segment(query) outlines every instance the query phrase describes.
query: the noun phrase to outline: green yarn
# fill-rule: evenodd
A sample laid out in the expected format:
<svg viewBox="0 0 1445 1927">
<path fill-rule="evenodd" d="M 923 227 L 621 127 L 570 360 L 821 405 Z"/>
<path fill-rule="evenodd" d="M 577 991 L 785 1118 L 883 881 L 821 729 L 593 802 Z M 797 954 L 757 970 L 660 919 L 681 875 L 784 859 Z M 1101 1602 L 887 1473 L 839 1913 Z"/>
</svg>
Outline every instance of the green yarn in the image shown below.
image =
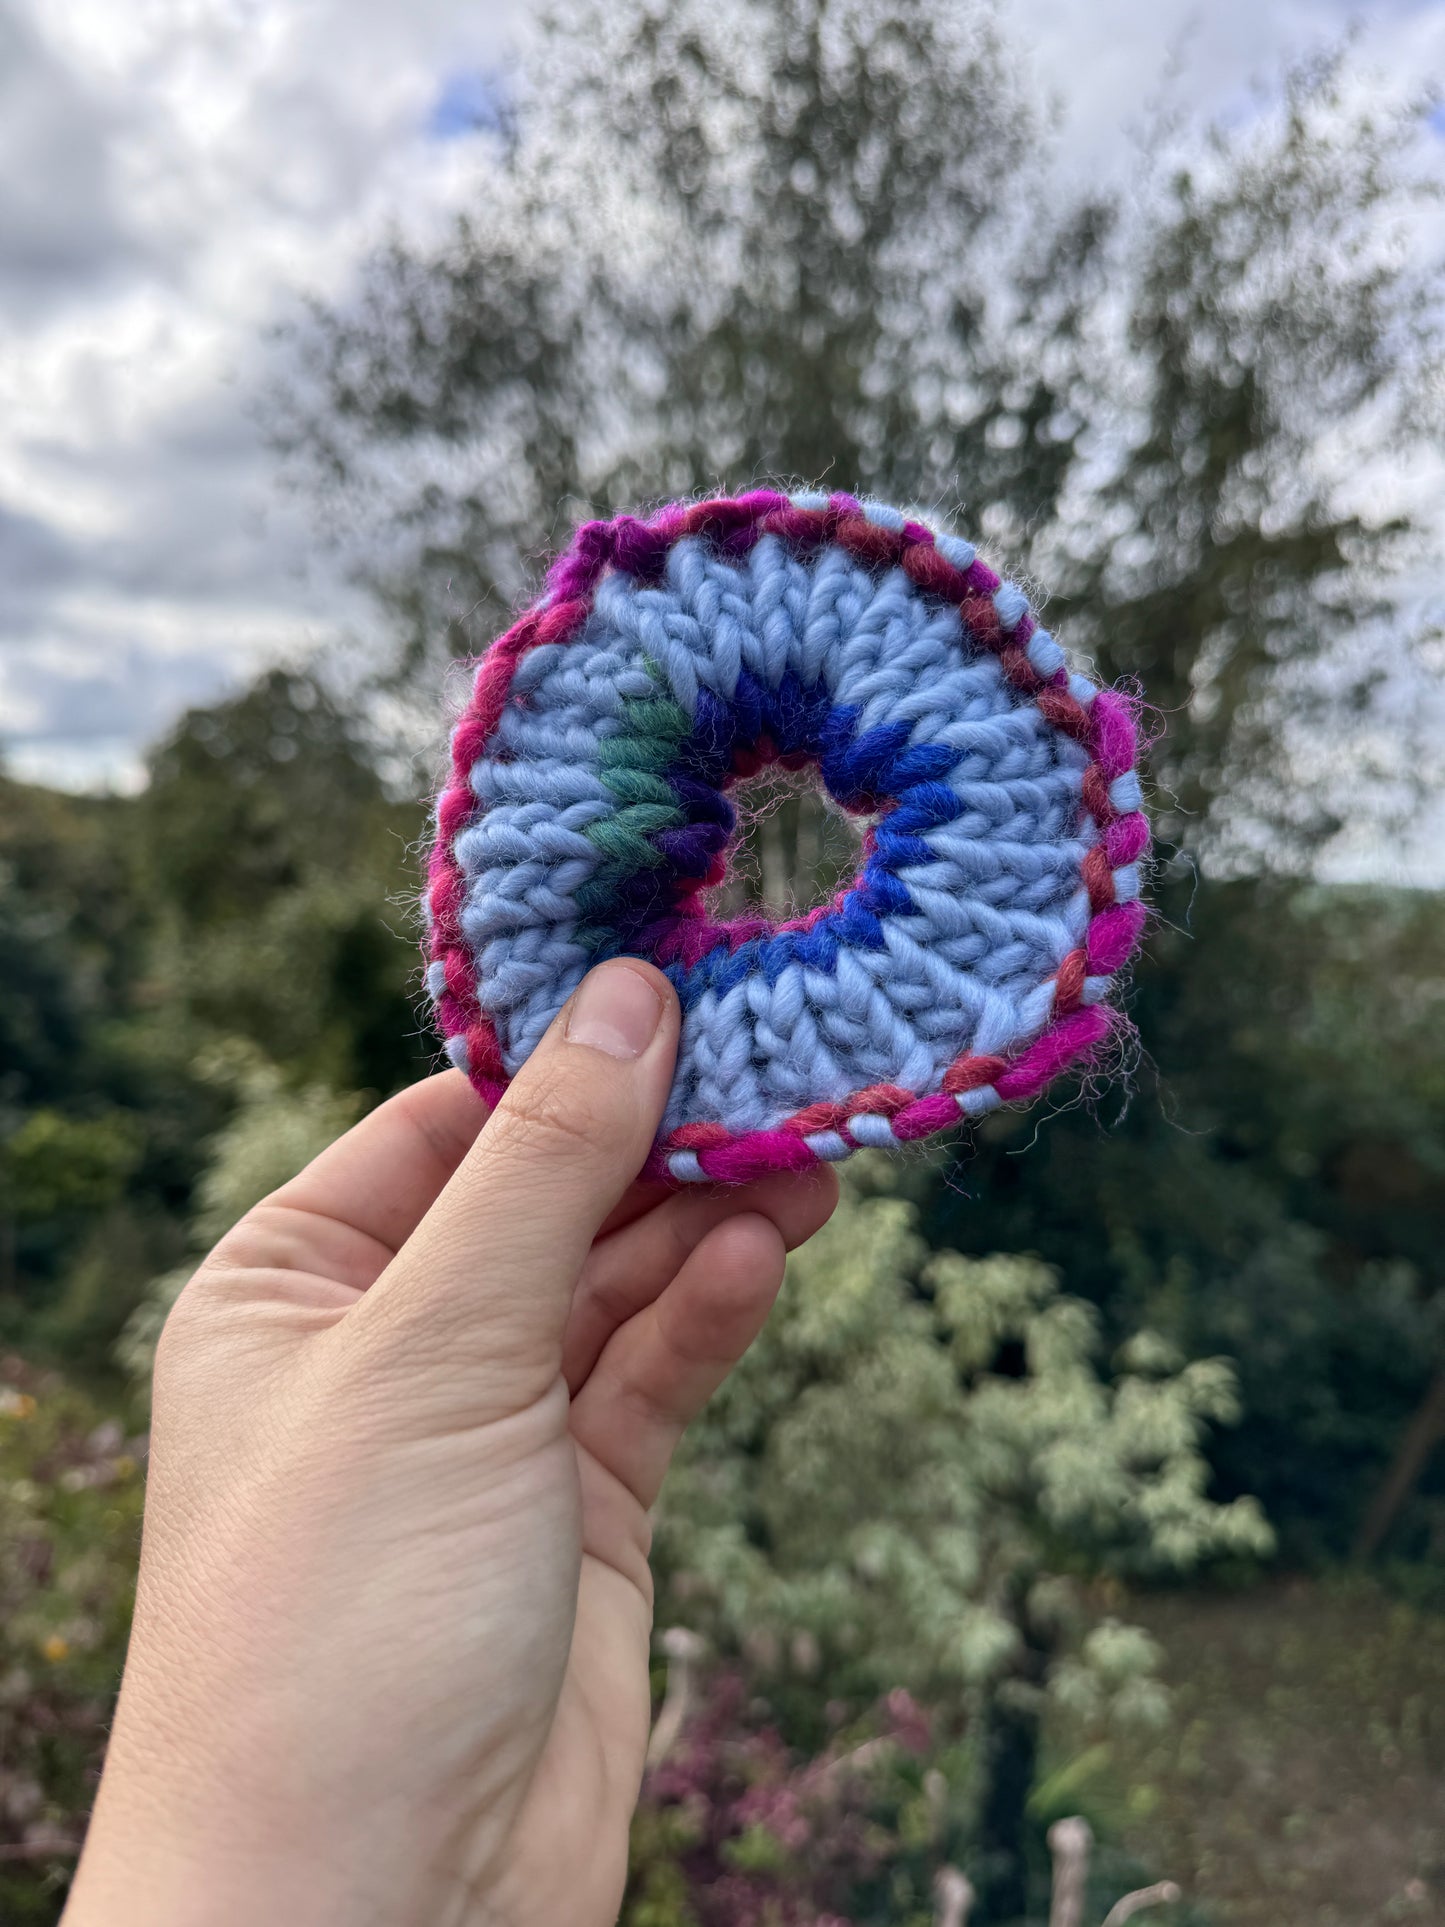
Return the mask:
<svg viewBox="0 0 1445 1927">
<path fill-rule="evenodd" d="M 621 768 L 602 772 L 601 780 L 625 807 L 651 805 L 666 809 L 678 820 L 682 820 L 682 813 L 671 785 L 663 778 L 646 769 Z"/>
<path fill-rule="evenodd" d="M 660 695 L 627 699 L 622 706 L 620 731 L 598 745 L 599 778 L 621 805 L 615 813 L 587 827 L 584 833 L 604 857 L 598 871 L 576 892 L 575 903 L 584 922 L 577 932 L 578 940 L 595 956 L 616 948 L 616 935 L 603 921 L 612 905 L 618 883 L 638 872 L 662 867 L 666 859 L 649 839 L 653 833 L 682 825 L 687 817 L 664 773 L 676 763 L 678 750 L 692 728 L 686 713 L 673 699 Z M 663 674 L 655 664 L 647 662 L 648 672 L 661 687 Z"/>
<path fill-rule="evenodd" d="M 669 698 L 636 698 L 624 704 L 624 733 L 609 737 L 599 744 L 598 761 L 603 771 L 617 767 L 657 770 L 668 768 L 678 746 L 690 731 L 690 725 L 683 709 Z"/>
<path fill-rule="evenodd" d="M 668 805 L 646 802 L 625 808 L 589 827 L 585 833 L 621 873 L 626 874 L 639 869 L 658 867 L 664 862 L 663 854 L 646 840 L 649 833 L 676 826 L 683 821 L 682 813 L 675 803 Z"/>
</svg>

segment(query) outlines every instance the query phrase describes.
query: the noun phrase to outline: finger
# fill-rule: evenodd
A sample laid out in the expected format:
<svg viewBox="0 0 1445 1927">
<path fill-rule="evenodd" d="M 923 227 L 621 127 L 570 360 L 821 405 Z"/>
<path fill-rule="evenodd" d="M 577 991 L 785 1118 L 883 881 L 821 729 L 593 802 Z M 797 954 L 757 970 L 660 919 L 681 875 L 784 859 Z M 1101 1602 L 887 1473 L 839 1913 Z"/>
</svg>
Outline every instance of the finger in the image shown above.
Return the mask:
<svg viewBox="0 0 1445 1927">
<path fill-rule="evenodd" d="M 288 1264 L 296 1247 L 296 1212 L 308 1220 L 307 1245 L 315 1254 L 317 1219 L 334 1228 L 340 1262 L 327 1273 L 357 1292 L 368 1288 L 423 1218 L 470 1149 L 490 1113 L 488 1106 L 460 1071 L 451 1070 L 422 1080 L 387 1099 L 266 1200 L 267 1211 L 250 1213 L 225 1241 L 233 1257 L 243 1247 L 247 1265 Z M 664 1185 L 640 1180 L 631 1186 L 602 1229 L 625 1225 L 673 1193 Z"/>
<path fill-rule="evenodd" d="M 563 1372 L 574 1395 L 592 1369 L 612 1333 L 658 1297 L 704 1238 L 729 1217 L 752 1213 L 771 1220 L 789 1251 L 807 1240 L 827 1221 L 837 1201 L 837 1178 L 830 1166 L 820 1165 L 807 1174 L 779 1173 L 733 1190 L 710 1188 L 670 1195 L 654 1209 L 596 1242 L 585 1261 L 564 1335 Z"/>
<path fill-rule="evenodd" d="M 472 1422 L 533 1404 L 558 1377 L 564 1324 L 575 1284 L 594 1237 L 644 1163 L 664 1110 L 675 1060 L 680 1014 L 675 994 L 662 973 L 640 961 L 618 958 L 591 972 L 505 1091 L 475 1142 L 412 1237 L 349 1316 L 350 1340 L 374 1352 L 378 1346 L 415 1365 L 442 1364 L 445 1382 Z"/>
<path fill-rule="evenodd" d="M 675 1188 L 672 1184 L 641 1176 L 630 1188 L 599 1229 L 599 1236 L 604 1237 L 624 1227 L 674 1194 Z"/>
<path fill-rule="evenodd" d="M 749 1215 L 729 1217 L 706 1236 L 659 1298 L 614 1334 L 571 1407 L 569 1427 L 577 1444 L 624 1484 L 645 1508 L 654 1502 L 679 1437 L 762 1329 L 784 1275 L 785 1249 L 778 1228 L 769 1218 Z"/>
<path fill-rule="evenodd" d="M 394 1254 L 421 1221 L 472 1146 L 487 1117 L 487 1107 L 461 1072 L 453 1070 L 424 1079 L 396 1094 L 367 1115 L 272 1196 L 271 1202 L 352 1226 Z"/>
</svg>

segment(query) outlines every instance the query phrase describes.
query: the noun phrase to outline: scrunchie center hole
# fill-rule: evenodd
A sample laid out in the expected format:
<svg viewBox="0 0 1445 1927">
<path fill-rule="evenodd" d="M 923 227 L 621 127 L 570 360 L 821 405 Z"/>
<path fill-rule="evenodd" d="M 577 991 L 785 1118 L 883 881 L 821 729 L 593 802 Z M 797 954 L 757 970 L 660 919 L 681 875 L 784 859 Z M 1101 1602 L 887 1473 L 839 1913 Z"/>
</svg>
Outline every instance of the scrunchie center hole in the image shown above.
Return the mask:
<svg viewBox="0 0 1445 1927">
<path fill-rule="evenodd" d="M 827 906 L 853 881 L 861 866 L 863 837 L 871 818 L 844 812 L 828 798 L 815 770 L 790 771 L 774 764 L 733 784 L 727 793 L 739 816 L 739 834 L 731 849 L 726 879 L 705 897 L 709 915 L 721 922 L 756 915 L 781 925 Z"/>
</svg>

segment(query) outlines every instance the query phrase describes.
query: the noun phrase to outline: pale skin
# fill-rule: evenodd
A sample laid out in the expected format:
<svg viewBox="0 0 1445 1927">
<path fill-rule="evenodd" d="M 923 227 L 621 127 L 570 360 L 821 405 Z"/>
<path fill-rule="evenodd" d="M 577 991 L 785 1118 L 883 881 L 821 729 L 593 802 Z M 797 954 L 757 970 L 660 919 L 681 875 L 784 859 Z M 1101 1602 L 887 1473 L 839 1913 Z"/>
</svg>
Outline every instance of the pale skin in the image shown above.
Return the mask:
<svg viewBox="0 0 1445 1927">
<path fill-rule="evenodd" d="M 633 1181 L 660 1120 L 677 1047 L 678 1005 L 660 973 L 627 959 L 594 971 L 490 1115 L 457 1072 L 428 1079 L 383 1105 L 228 1233 L 191 1281 L 166 1327 L 157 1363 L 151 1469 L 135 1626 L 106 1766 L 63 1927 L 253 1927 L 260 1921 L 367 1927 L 610 1927 L 618 1913 L 648 1731 L 652 1601 L 649 1512 L 680 1434 L 760 1330 L 781 1281 L 785 1253 L 825 1221 L 837 1196 L 831 1172 L 673 1194 Z"/>
</svg>

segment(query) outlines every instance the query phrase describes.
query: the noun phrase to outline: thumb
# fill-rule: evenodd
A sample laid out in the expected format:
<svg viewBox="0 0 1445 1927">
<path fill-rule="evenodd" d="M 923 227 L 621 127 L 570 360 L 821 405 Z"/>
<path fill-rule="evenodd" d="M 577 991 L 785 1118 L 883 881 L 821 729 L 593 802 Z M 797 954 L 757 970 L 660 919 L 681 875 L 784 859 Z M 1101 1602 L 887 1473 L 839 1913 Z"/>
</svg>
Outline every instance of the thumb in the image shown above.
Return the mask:
<svg viewBox="0 0 1445 1927">
<path fill-rule="evenodd" d="M 574 1287 L 592 1241 L 646 1160 L 665 1107 L 675 1061 L 681 1016 L 676 995 L 662 972 L 638 960 L 618 958 L 591 971 L 504 1093 L 474 1144 L 416 1230 L 340 1328 L 375 1363 L 380 1350 L 414 1383 L 413 1373 L 436 1366 L 439 1386 L 452 1388 L 470 1424 L 522 1410 L 544 1394 L 560 1373 L 562 1339 Z"/>
</svg>

